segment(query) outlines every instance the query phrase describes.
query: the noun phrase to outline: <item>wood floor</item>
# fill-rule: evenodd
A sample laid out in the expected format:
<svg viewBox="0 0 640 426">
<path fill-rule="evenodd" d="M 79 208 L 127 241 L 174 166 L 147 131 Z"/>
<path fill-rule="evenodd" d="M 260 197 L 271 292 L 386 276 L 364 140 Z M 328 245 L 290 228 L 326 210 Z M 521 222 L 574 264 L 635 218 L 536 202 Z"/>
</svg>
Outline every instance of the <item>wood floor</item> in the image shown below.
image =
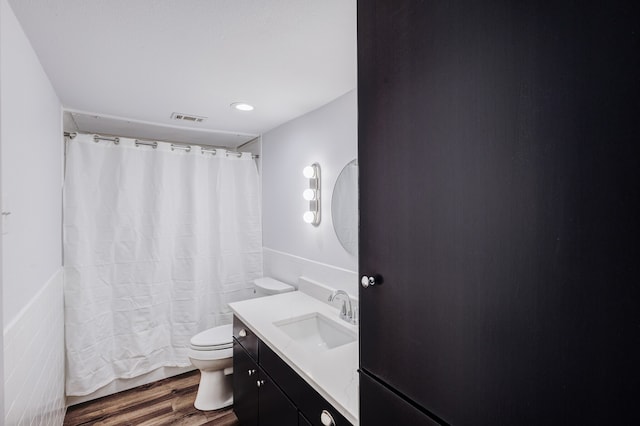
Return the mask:
<svg viewBox="0 0 640 426">
<path fill-rule="evenodd" d="M 215 411 L 201 412 L 193 407 L 200 376 L 199 370 L 163 380 L 95 400 L 69 407 L 64 422 L 65 426 L 93 425 L 102 426 L 112 425 L 151 426 L 169 425 L 190 426 L 202 425 L 233 426 L 240 425 L 231 408 Z"/>
</svg>

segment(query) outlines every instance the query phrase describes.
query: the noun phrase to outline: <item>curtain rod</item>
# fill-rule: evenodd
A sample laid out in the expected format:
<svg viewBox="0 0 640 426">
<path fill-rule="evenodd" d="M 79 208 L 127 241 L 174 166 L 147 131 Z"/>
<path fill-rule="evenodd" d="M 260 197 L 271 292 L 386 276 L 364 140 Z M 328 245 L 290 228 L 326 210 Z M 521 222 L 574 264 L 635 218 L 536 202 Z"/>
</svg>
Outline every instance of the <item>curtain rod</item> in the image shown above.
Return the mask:
<svg viewBox="0 0 640 426">
<path fill-rule="evenodd" d="M 192 146 L 200 147 L 202 152 L 206 152 L 215 154 L 217 150 L 221 149 L 225 150 L 226 155 L 235 155 L 239 157 L 243 154 L 242 152 L 224 147 L 208 145 L 193 144 L 181 142 L 174 142 L 138 139 L 134 139 L 135 146 L 139 146 L 142 145 L 157 148 L 158 141 L 171 144 L 171 150 L 180 149 L 190 152 Z M 110 141 L 117 145 L 120 140 L 120 136 L 108 135 L 101 135 L 92 133 L 74 132 L 64 132 L 64 136 L 73 139 L 79 134 L 93 135 L 95 143 L 101 140 Z M 256 154 L 251 154 L 253 160 L 261 157 Z"/>
</svg>

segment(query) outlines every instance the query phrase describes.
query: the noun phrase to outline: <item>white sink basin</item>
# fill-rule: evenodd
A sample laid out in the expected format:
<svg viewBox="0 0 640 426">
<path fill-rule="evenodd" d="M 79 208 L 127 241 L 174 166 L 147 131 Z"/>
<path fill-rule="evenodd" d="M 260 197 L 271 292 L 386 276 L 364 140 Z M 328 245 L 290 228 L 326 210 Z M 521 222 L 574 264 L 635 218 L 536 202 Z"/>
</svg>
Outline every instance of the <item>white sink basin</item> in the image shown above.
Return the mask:
<svg viewBox="0 0 640 426">
<path fill-rule="evenodd" d="M 337 324 L 318 312 L 312 313 L 303 315 L 274 322 L 274 325 L 280 329 L 302 347 L 314 352 L 320 352 L 335 348 L 354 341 L 358 338 L 354 332 Z"/>
</svg>

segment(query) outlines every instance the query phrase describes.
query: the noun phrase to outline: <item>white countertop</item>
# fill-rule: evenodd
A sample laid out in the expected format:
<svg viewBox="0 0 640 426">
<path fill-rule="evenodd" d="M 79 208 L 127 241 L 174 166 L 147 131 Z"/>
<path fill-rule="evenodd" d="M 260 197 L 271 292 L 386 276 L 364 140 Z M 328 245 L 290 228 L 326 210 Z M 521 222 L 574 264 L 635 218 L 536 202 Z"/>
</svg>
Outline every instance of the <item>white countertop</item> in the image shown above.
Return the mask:
<svg viewBox="0 0 640 426">
<path fill-rule="evenodd" d="M 320 353 L 312 353 L 301 347 L 285 333 L 273 324 L 274 322 L 314 312 L 319 312 L 340 325 L 358 333 L 358 328 L 338 318 L 338 310 L 300 291 L 253 299 L 229 304 L 234 314 L 309 384 L 354 425 L 358 425 L 359 380 L 357 371 L 358 367 L 358 340 Z"/>
</svg>

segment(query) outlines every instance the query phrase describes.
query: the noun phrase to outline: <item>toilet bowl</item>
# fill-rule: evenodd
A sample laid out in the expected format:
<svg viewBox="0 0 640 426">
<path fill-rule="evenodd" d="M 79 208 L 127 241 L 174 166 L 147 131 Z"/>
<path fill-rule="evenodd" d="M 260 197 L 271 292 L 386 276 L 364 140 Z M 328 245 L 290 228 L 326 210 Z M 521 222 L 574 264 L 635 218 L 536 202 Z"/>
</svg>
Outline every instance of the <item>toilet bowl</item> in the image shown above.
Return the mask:
<svg viewBox="0 0 640 426">
<path fill-rule="evenodd" d="M 232 337 L 232 324 L 207 329 L 191 338 L 188 354 L 191 363 L 200 370 L 201 376 L 196 398 L 194 404 L 195 408 L 205 411 L 220 409 L 231 405 L 233 401 L 232 372 L 232 358 L 233 354 Z"/>
<path fill-rule="evenodd" d="M 191 363 L 202 372 L 197 394 L 194 404 L 195 408 L 205 411 L 215 410 L 230 406 L 233 402 L 233 387 L 232 383 L 233 363 L 233 347 L 232 324 L 215 327 L 205 330 L 192 337 L 188 354 Z M 259 297 L 294 291 L 294 287 L 268 277 L 264 277 L 254 280 L 254 293 Z"/>
</svg>

